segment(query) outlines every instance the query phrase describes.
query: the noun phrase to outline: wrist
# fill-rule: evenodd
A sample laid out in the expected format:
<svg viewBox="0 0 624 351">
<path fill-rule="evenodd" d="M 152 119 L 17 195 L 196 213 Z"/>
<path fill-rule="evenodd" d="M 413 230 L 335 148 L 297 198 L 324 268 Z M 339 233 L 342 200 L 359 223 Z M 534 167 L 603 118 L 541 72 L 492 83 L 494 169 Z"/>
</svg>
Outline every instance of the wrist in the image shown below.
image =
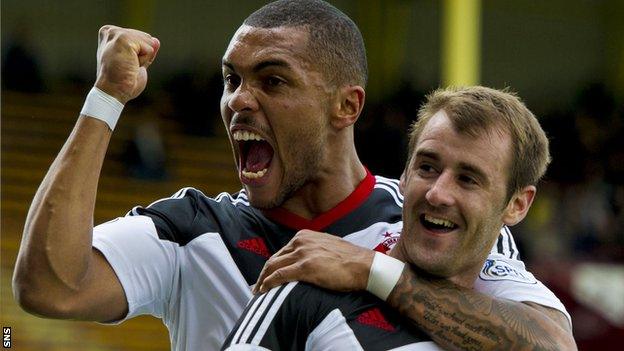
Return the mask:
<svg viewBox="0 0 624 351">
<path fill-rule="evenodd" d="M 131 100 L 130 96 L 121 92 L 124 88 L 124 86 L 120 84 L 115 84 L 111 83 L 104 79 L 99 79 L 95 82 L 94 87 L 97 88 L 108 95 L 112 97 L 124 105 Z"/>
<path fill-rule="evenodd" d="M 357 260 L 358 266 L 357 270 L 353 277 L 357 277 L 357 290 L 367 290 L 368 284 L 368 280 L 370 275 L 370 271 L 373 263 L 376 251 L 367 249 L 363 251 L 365 251 L 365 255 L 363 255 Z"/>
<path fill-rule="evenodd" d="M 114 129 L 122 111 L 124 106 L 119 100 L 103 91 L 96 86 L 94 86 L 90 91 L 87 96 L 80 114 L 100 120 L 106 123 L 112 131 Z"/>
<path fill-rule="evenodd" d="M 376 251 L 370 269 L 367 286 L 366 290 L 384 301 L 386 301 L 391 292 L 394 288 L 399 280 L 404 269 L 405 263 L 397 259 L 381 253 Z"/>
</svg>

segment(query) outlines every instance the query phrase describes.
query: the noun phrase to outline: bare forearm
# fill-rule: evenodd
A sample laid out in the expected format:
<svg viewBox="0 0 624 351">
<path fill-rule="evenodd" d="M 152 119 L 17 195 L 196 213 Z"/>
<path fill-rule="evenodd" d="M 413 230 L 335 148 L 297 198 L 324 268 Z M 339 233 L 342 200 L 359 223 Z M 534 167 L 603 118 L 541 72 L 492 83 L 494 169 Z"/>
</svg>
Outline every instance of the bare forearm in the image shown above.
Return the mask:
<svg viewBox="0 0 624 351">
<path fill-rule="evenodd" d="M 13 291 L 20 305 L 29 312 L 55 318 L 65 318 L 104 321 L 119 319 L 127 313 L 128 305 L 121 283 L 106 258 L 92 247 L 93 217 L 98 181 L 107 148 L 114 126 L 125 103 L 137 97 L 145 88 L 147 80 L 147 69 L 155 58 L 160 46 L 159 40 L 144 32 L 110 25 L 100 27 L 98 35 L 97 76 L 94 88 L 87 97 L 83 111 L 91 117 L 80 116 L 71 134 L 43 180 L 33 200 L 26 221 L 13 279 Z"/>
<path fill-rule="evenodd" d="M 72 133 L 48 171 L 33 200 L 26 221 L 15 273 L 16 288 L 36 288 L 50 294 L 66 289 L 73 290 L 77 289 L 88 270 L 92 252 L 91 244 L 92 238 L 93 218 L 98 180 L 111 132 L 103 122 L 87 117 L 80 117 Z"/>
<path fill-rule="evenodd" d="M 458 286 L 449 281 L 419 277 L 409 269 L 405 269 L 401 278 L 390 295 L 387 302 L 411 320 L 443 348 L 454 350 L 572 350 L 576 349 L 567 321 L 562 319 L 556 320 L 539 310 L 524 303 L 505 300 L 498 300 L 475 291 Z"/>
</svg>

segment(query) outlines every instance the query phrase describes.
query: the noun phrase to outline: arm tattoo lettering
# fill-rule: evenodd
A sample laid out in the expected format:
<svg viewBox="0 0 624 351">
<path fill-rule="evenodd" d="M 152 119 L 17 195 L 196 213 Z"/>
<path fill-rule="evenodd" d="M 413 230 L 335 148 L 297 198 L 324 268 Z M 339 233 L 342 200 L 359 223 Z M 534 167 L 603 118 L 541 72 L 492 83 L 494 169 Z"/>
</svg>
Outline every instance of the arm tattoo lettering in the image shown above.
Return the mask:
<svg viewBox="0 0 624 351">
<path fill-rule="evenodd" d="M 419 276 L 409 269 L 405 269 L 401 278 L 390 295 L 387 302 L 410 320 L 419 328 L 425 332 L 442 347 L 453 350 L 551 350 L 576 349 L 567 320 L 559 311 L 544 311 L 547 307 L 494 298 L 478 292 L 458 286 L 449 281 Z M 553 318 L 553 312 L 560 316 Z"/>
</svg>

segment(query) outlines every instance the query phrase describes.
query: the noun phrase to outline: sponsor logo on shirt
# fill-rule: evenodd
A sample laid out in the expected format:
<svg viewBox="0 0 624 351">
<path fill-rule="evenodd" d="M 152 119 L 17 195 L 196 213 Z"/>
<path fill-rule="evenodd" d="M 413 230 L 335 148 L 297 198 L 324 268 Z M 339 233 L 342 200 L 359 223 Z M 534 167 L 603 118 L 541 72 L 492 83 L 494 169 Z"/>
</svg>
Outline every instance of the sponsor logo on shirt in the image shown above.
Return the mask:
<svg viewBox="0 0 624 351">
<path fill-rule="evenodd" d="M 537 282 L 535 278 L 529 273 L 525 271 L 519 271 L 507 262 L 498 260 L 487 259 L 485 263 L 484 267 L 480 273 L 480 279 L 491 281 L 496 280 L 508 280 L 530 284 L 536 284 Z"/>
</svg>

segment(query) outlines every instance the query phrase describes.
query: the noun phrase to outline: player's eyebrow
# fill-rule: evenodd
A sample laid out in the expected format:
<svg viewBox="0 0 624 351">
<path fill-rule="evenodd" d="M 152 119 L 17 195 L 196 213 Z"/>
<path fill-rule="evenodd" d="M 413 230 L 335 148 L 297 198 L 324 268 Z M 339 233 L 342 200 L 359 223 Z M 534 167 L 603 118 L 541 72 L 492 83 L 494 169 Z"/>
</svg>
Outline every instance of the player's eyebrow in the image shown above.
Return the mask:
<svg viewBox="0 0 624 351">
<path fill-rule="evenodd" d="M 291 69 L 293 67 L 289 63 L 283 60 L 277 59 L 272 59 L 270 60 L 265 60 L 258 63 L 253 66 L 252 71 L 256 73 L 266 68 L 271 67 L 282 67 L 287 69 Z M 224 59 L 222 61 L 222 65 L 228 68 L 233 71 L 236 71 L 234 65 L 230 62 Z"/>
<path fill-rule="evenodd" d="M 438 155 L 438 154 L 433 151 L 425 149 L 420 149 L 419 151 L 418 149 L 415 156 L 419 157 L 423 157 L 432 159 L 437 161 L 438 160 L 440 159 Z"/>
<path fill-rule="evenodd" d="M 273 60 L 268 60 L 262 61 L 257 64 L 253 67 L 253 72 L 258 72 L 266 68 L 271 67 L 280 67 L 288 69 L 291 69 L 291 65 L 287 62 L 283 60 L 277 59 L 271 59 Z"/>
</svg>

